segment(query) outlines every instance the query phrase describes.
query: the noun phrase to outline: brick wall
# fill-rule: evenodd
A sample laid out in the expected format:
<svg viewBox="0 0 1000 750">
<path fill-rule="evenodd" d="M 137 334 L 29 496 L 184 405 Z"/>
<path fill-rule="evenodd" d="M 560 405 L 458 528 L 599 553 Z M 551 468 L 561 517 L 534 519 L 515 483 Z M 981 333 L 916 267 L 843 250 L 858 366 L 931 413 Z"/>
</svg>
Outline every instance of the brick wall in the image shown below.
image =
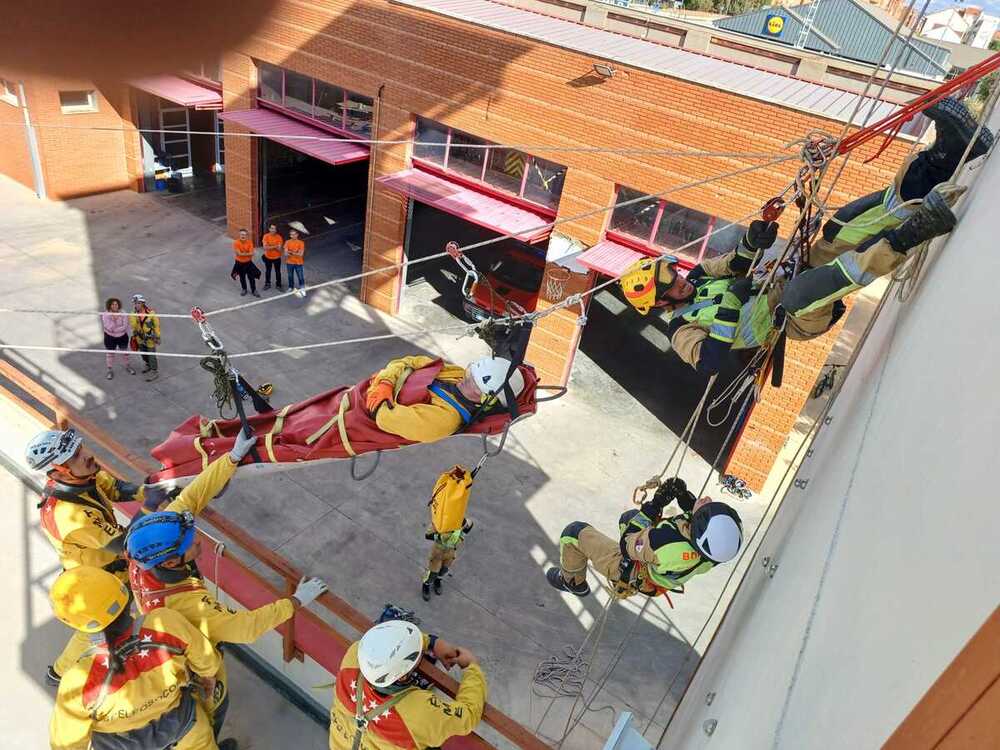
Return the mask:
<svg viewBox="0 0 1000 750">
<path fill-rule="evenodd" d="M 784 144 L 816 129 L 838 134 L 842 124 L 753 99 L 618 64 L 612 80 L 592 76 L 592 57 L 376 0 L 332 0 L 322 6 L 287 0 L 278 0 L 270 18 L 226 60 L 226 94 L 245 85 L 253 57 L 374 97 L 383 84 L 381 139 L 409 138 L 412 114 L 419 114 L 498 143 L 576 146 L 620 146 L 634 148 L 778 153 Z M 569 167 L 559 209 L 560 220 L 610 204 L 618 182 L 651 194 L 762 162 L 748 158 L 703 158 L 597 153 L 535 152 Z M 836 334 L 832 333 L 814 342 L 789 345 L 784 388 L 765 392 L 764 401 L 751 417 L 732 465 L 752 486 L 767 471 L 800 409 Z M 669 194 L 670 200 L 731 221 L 742 217 L 785 188 L 799 165 L 793 161 Z M 376 186 L 371 194 L 364 257 L 364 270 L 387 267 L 402 260 L 407 201 Z M 534 333 L 528 356 L 549 383 L 566 382 L 580 334 L 577 309 L 544 318 Z M 837 206 L 888 183 L 910 144 L 893 143 L 875 163 L 863 163 L 879 144 L 871 143 L 849 163 L 830 201 Z M 246 221 L 257 201 L 252 175 L 234 176 L 234 152 L 246 147 L 227 138 L 230 227 Z M 399 305 L 400 274 L 391 270 L 365 279 L 362 299 L 380 309 L 393 313 Z M 609 217 L 606 213 L 562 224 L 558 230 L 588 245 L 600 240 Z M 379 147 L 371 163 L 376 176 L 388 174 L 407 167 L 406 146 Z M 587 288 L 590 277 L 572 277 L 565 293 Z M 795 211 L 788 211 L 782 221 L 787 230 L 796 219 Z M 555 302 L 541 295 L 540 309 Z"/>
<path fill-rule="evenodd" d="M 134 165 L 130 171 L 125 154 L 131 153 L 134 161 L 137 142 L 134 133 L 123 132 L 131 118 L 128 88 L 121 82 L 96 82 L 84 79 L 52 77 L 30 77 L 25 80 L 26 97 L 32 122 L 36 127 L 43 173 L 48 198 L 61 199 L 132 187 L 135 179 Z M 58 92 L 67 90 L 92 90 L 96 92 L 97 112 L 62 114 Z M 86 128 L 106 128 L 110 130 L 90 130 Z"/>
<path fill-rule="evenodd" d="M 29 149 L 25 129 L 22 108 L 0 99 L 0 172 L 32 190 L 35 188 Z M 19 78 L 14 71 L 0 70 L 0 77 L 15 84 Z"/>
<path fill-rule="evenodd" d="M 248 130 L 238 125 L 224 120 L 226 173 L 227 223 L 229 233 L 234 239 L 240 229 L 247 228 L 253 235 L 259 229 L 258 168 L 259 147 L 255 138 L 246 137 Z M 254 106 L 257 83 L 255 67 L 250 59 L 240 54 L 226 54 L 223 58 L 223 108 L 230 110 L 243 110 Z"/>
</svg>

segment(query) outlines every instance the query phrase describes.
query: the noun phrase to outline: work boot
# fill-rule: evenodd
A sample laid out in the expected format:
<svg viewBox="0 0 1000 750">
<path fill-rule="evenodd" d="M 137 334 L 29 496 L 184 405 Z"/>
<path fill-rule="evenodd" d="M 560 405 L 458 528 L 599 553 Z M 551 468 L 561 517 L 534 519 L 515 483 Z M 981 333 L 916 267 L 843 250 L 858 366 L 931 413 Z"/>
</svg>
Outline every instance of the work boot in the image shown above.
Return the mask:
<svg viewBox="0 0 1000 750">
<path fill-rule="evenodd" d="M 113 379 L 114 375 L 112 368 L 108 368 L 106 376 L 106 379 L 110 380 Z"/>
<path fill-rule="evenodd" d="M 44 676 L 44 683 L 53 687 L 58 687 L 61 681 L 61 677 L 55 670 L 53 665 L 49 665 Z"/>
<path fill-rule="evenodd" d="M 473 520 L 469 519 L 464 519 L 463 524 L 462 530 L 464 534 L 468 534 L 473 529 L 475 524 Z"/>
<path fill-rule="evenodd" d="M 422 582 L 422 597 L 425 602 L 429 602 L 431 598 L 431 589 L 429 580 Z"/>
<path fill-rule="evenodd" d="M 279 292 L 283 292 L 283 288 L 282 284 L 278 283 L 275 285 L 275 289 Z"/>
<path fill-rule="evenodd" d="M 126 364 L 125 370 L 131 375 L 136 375 L 136 370 L 130 366 Z"/>
<path fill-rule="evenodd" d="M 434 592 L 437 596 L 442 594 L 442 580 L 439 576 L 434 579 L 433 586 Z"/>
<path fill-rule="evenodd" d="M 267 290 L 271 288 L 271 283 L 268 282 L 263 285 L 263 290 Z"/>
<path fill-rule="evenodd" d="M 957 220 L 944 198 L 935 188 L 925 196 L 922 203 L 902 224 L 886 233 L 886 238 L 895 251 L 902 253 L 926 241 L 947 233 L 953 229 Z"/>
<path fill-rule="evenodd" d="M 257 291 L 253 291 L 255 292 L 252 292 L 252 296 L 257 297 L 255 298 L 259 298 L 262 296 Z"/>
<path fill-rule="evenodd" d="M 584 597 L 590 594 L 590 588 L 586 581 L 579 584 L 575 584 L 565 581 L 559 568 L 553 567 L 546 570 L 546 577 L 550 585 L 559 590 L 573 594 L 579 597 Z"/>
<path fill-rule="evenodd" d="M 151 370 L 145 379 L 147 383 L 154 381 L 158 379 L 158 370 Z"/>
<path fill-rule="evenodd" d="M 237 740 L 233 738 L 228 738 L 223 740 L 218 743 L 218 750 L 238 750 L 239 746 Z"/>
<path fill-rule="evenodd" d="M 926 116 L 935 122 L 935 141 L 925 153 L 930 163 L 949 172 L 954 171 L 962 155 L 978 128 L 978 121 L 963 103 L 953 98 L 945 98 L 923 111 Z M 993 144 L 993 134 L 984 126 L 968 156 L 969 161 L 986 153 Z"/>
<path fill-rule="evenodd" d="M 248 292 L 247 290 L 242 290 L 240 296 L 245 296 L 249 293 Z"/>
</svg>

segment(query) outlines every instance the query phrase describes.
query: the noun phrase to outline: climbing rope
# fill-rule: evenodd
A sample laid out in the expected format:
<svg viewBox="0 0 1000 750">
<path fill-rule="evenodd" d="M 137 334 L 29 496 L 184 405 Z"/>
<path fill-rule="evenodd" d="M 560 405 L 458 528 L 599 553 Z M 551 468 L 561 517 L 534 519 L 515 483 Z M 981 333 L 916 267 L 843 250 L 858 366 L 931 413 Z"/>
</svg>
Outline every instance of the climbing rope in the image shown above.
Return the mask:
<svg viewBox="0 0 1000 750">
<path fill-rule="evenodd" d="M 222 419 L 229 419 L 236 416 L 235 410 L 232 399 L 233 396 L 227 369 L 220 359 L 214 356 L 208 356 L 201 359 L 199 363 L 201 368 L 212 374 L 213 382 L 212 395 L 216 402 L 217 409 Z M 225 416 L 225 411 L 230 408 L 234 408 L 230 416 Z"/>
</svg>

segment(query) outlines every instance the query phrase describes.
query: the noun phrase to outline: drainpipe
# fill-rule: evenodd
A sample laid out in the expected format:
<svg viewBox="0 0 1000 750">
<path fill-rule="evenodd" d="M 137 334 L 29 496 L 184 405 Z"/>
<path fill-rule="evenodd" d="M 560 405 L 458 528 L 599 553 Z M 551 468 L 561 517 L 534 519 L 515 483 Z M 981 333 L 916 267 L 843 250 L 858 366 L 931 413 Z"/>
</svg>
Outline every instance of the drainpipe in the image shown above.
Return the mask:
<svg viewBox="0 0 1000 750">
<path fill-rule="evenodd" d="M 36 195 L 42 199 L 47 198 L 36 132 L 30 120 L 27 100 L 23 83 L 19 81 L 18 86 L 25 127 L 25 132 L 29 154 L 31 159 Z"/>
</svg>

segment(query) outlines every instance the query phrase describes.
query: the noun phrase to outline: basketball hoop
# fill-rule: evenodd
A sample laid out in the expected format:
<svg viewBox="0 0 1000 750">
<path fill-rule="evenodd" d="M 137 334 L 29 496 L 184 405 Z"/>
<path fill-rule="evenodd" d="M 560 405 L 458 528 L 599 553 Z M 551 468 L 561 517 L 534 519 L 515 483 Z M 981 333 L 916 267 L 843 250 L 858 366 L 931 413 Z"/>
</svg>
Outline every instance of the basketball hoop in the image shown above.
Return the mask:
<svg viewBox="0 0 1000 750">
<path fill-rule="evenodd" d="M 544 272 L 542 294 L 546 300 L 553 303 L 557 303 L 566 298 L 566 292 L 565 288 L 572 275 L 569 270 L 561 266 L 556 265 L 552 265 Z"/>
</svg>

